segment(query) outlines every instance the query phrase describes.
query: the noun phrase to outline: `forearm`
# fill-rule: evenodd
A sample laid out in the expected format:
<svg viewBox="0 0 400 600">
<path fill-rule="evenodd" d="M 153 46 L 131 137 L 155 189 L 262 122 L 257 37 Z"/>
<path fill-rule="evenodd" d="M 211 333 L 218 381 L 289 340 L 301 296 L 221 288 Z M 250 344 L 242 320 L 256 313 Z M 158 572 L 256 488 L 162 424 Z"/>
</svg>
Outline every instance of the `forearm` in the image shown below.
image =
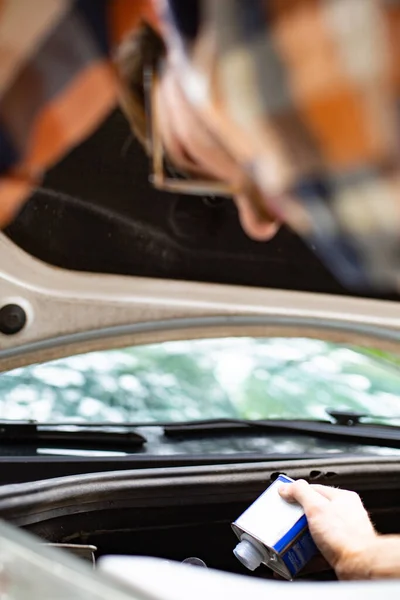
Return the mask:
<svg viewBox="0 0 400 600">
<path fill-rule="evenodd" d="M 359 551 L 343 557 L 336 566 L 335 570 L 339 579 L 344 580 L 358 580 L 400 578 L 400 535 L 378 535 L 371 544 Z"/>
</svg>

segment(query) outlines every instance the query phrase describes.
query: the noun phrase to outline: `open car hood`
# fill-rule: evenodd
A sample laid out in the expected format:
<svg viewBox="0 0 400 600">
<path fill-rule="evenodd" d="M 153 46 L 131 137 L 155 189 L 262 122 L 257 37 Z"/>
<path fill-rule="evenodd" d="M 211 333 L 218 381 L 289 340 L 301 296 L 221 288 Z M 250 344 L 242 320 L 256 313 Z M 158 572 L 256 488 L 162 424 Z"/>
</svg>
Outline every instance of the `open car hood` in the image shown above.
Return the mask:
<svg viewBox="0 0 400 600">
<path fill-rule="evenodd" d="M 232 202 L 211 198 L 191 198 L 158 192 L 148 185 L 146 158 L 131 136 L 127 125 L 120 112 L 115 112 L 94 135 L 49 172 L 44 183 L 1 236 L 0 297 L 0 369 L 5 370 L 21 365 L 100 348 L 189 337 L 240 335 L 299 335 L 369 345 L 373 338 L 374 346 L 397 351 L 400 329 L 400 305 L 396 296 L 382 298 L 359 294 L 343 288 L 295 235 L 284 228 L 269 244 L 250 241 L 241 230 Z"/>
</svg>

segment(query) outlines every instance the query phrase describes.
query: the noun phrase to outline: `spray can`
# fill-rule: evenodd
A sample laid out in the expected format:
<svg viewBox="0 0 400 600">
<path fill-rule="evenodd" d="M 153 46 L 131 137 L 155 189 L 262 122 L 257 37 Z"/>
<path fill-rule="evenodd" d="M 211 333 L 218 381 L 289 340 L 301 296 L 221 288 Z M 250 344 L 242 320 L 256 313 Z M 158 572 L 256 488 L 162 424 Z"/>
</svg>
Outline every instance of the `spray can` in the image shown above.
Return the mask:
<svg viewBox="0 0 400 600">
<path fill-rule="evenodd" d="M 302 508 L 299 504 L 291 504 L 282 499 L 279 493 L 279 487 L 285 483 L 291 483 L 295 481 L 284 475 L 280 475 L 232 525 L 233 530 L 240 541 L 234 550 L 234 554 L 242 564 L 253 571 L 263 563 L 281 576 L 288 580 L 293 580 L 310 559 L 317 553 L 317 549 L 313 541 L 309 531 L 306 517 Z"/>
</svg>

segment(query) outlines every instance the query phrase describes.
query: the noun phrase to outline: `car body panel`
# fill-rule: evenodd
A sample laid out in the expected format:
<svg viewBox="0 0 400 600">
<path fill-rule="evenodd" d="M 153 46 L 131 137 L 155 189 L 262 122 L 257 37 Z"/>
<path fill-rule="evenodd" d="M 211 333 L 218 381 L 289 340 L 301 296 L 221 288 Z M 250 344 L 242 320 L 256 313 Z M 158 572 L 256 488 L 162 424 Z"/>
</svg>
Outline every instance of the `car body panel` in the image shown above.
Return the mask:
<svg viewBox="0 0 400 600">
<path fill-rule="evenodd" d="M 395 350 L 400 336 L 400 304 L 389 301 L 333 296 L 283 290 L 265 290 L 235 286 L 177 281 L 143 278 L 73 272 L 50 266 L 28 255 L 4 236 L 0 234 L 0 251 L 3 259 L 0 268 L 0 307 L 12 303 L 20 305 L 26 312 L 27 322 L 22 331 L 13 335 L 0 335 L 0 370 L 7 370 L 17 366 L 99 348 L 193 337 L 213 337 L 235 335 L 289 336 L 322 337 L 329 340 L 367 345 Z"/>
</svg>

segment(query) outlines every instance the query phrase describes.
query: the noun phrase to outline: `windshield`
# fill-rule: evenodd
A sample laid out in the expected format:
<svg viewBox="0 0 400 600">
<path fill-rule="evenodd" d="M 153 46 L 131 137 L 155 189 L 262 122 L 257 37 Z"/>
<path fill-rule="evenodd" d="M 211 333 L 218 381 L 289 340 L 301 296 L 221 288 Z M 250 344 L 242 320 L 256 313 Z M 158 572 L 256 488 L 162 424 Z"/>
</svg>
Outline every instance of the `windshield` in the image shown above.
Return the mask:
<svg viewBox="0 0 400 600">
<path fill-rule="evenodd" d="M 221 418 L 268 419 L 328 419 L 327 409 L 348 410 L 391 418 L 390 424 L 400 424 L 400 375 L 395 358 L 372 350 L 367 351 L 311 339 L 227 338 L 178 341 L 94 352 L 21 368 L 0 375 L 0 419 L 32 419 L 42 422 L 174 422 Z"/>
</svg>

